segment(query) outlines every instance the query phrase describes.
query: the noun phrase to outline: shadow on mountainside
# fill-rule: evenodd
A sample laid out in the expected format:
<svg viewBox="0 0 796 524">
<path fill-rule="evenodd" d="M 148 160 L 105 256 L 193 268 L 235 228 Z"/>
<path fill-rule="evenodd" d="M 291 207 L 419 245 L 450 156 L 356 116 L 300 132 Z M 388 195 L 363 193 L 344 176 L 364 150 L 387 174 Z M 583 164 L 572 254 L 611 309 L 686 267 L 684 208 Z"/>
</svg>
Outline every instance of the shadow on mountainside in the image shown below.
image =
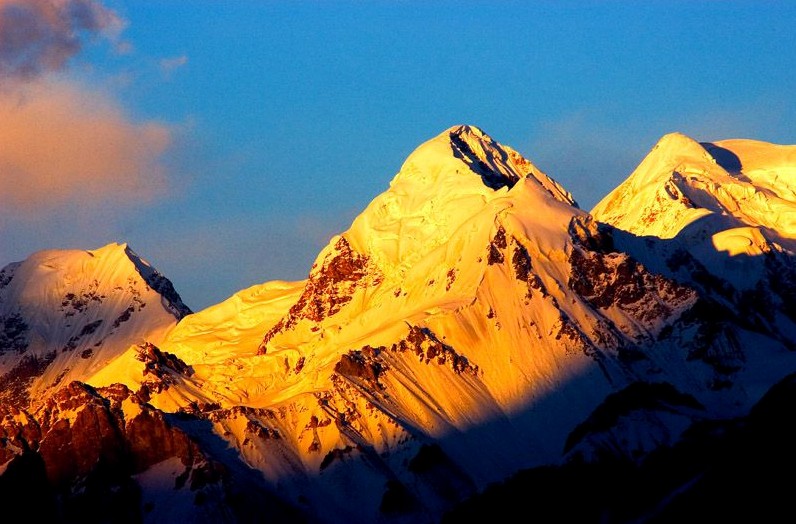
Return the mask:
<svg viewBox="0 0 796 524">
<path fill-rule="evenodd" d="M 496 407 L 492 418 L 436 439 L 406 425 L 416 444 L 411 456 L 380 454 L 351 437 L 351 447 L 331 450 L 317 472 L 309 474 L 308 490 L 331 478 L 353 480 L 347 490 L 366 489 L 374 477 L 382 482 L 379 506 L 386 522 L 426 524 L 422 517 L 440 514 L 439 509 L 451 508 L 443 523 L 514 521 L 517 515 L 539 522 L 682 522 L 693 512 L 701 517 L 750 517 L 757 504 L 769 504 L 765 510 L 783 510 L 788 483 L 778 483 L 777 476 L 796 466 L 796 452 L 788 445 L 796 435 L 791 414 L 796 395 L 796 378 L 789 377 L 762 399 L 750 414 L 736 406 L 733 418 L 716 413 L 667 382 L 670 374 L 630 374 L 631 366 L 644 366 L 651 353 L 663 346 L 678 362 L 710 365 L 721 379 L 712 383 L 719 392 L 732 386 L 732 378 L 761 351 L 793 343 L 795 332 L 779 328 L 796 325 L 796 272 L 790 254 L 773 252 L 754 256 L 715 251 L 694 254 L 695 245 L 682 239 L 665 240 L 612 230 L 614 245 L 651 269 L 696 287 L 703 298 L 671 328 L 679 333 L 695 332 L 695 344 L 655 345 L 672 332 L 633 350 L 640 362 L 628 364 L 626 382 L 613 381 L 603 370 L 601 359 L 622 361 L 621 354 L 606 356 L 604 347 L 593 347 L 592 362 L 508 415 Z M 217 467 L 196 469 L 221 488 L 220 498 L 231 510 L 216 521 L 227 522 L 340 522 L 340 515 L 324 515 L 328 508 L 310 508 L 301 518 L 279 499 L 275 489 L 216 431 L 209 414 L 166 413 L 165 421 L 188 436 Z M 27 486 L 46 486 L 39 455 L 28 455 L 0 476 L 0 488 L 13 486 L 17 478 Z M 796 353 L 790 354 L 785 366 L 772 367 L 765 378 L 775 379 L 748 395 L 760 395 L 775 382 L 796 370 Z M 712 217 L 692 224 L 682 232 L 686 240 L 729 225 Z M 772 348 L 747 347 L 734 334 L 738 327 L 770 338 Z M 588 460 L 566 455 L 572 447 L 598 436 L 597 453 Z M 760 285 L 740 288 L 710 268 L 759 279 Z M 658 448 L 642 456 L 633 456 L 631 439 L 653 441 Z M 691 422 L 682 439 L 665 425 L 673 417 Z M 100 513 L 95 522 L 134 522 L 143 521 Z M 352 472 L 377 473 L 359 478 L 332 475 L 339 468 Z M 351 509 L 366 524 L 372 515 L 359 507 Z M 211 505 L 191 488 L 197 508 Z M 334 422 L 345 434 L 346 413 L 340 413 Z M 364 367 L 365 378 L 376 380 L 380 371 Z M 359 364 L 341 365 L 340 372 L 356 373 Z M 149 446 L 157 447 L 163 435 L 153 434 Z M 418 508 L 421 500 L 432 502 L 433 508 Z M 84 486 L 82 479 L 73 479 L 75 491 Z M 130 499 L 130 507 L 138 509 L 137 500 Z M 479 398 L 463 399 L 478 405 Z M 197 475 L 197 487 L 206 479 Z M 178 488 L 167 486 L 164 495 Z M 475 493 L 491 484 L 480 496 Z"/>
<path fill-rule="evenodd" d="M 209 519 L 215 522 L 266 523 L 302 524 L 307 521 L 300 511 L 275 495 L 260 472 L 243 461 L 238 451 L 214 431 L 213 424 L 208 420 L 186 413 L 166 414 L 167 422 L 182 431 L 198 444 L 205 456 L 219 466 L 210 468 L 205 480 L 195 478 L 191 474 L 191 492 L 206 483 L 220 482 L 223 492 L 220 502 L 226 506 L 215 508 L 217 515 L 208 515 Z M 197 498 L 193 501 L 196 506 L 210 505 Z M 267 511 L 263 511 L 262 507 L 268 507 Z"/>
<path fill-rule="evenodd" d="M 796 465 L 796 448 L 791 444 L 796 436 L 796 418 L 793 407 L 796 402 L 796 375 L 789 375 L 769 389 L 747 416 L 730 420 L 697 422 L 688 429 L 681 440 L 673 446 L 662 446 L 639 465 L 607 457 L 592 463 L 571 462 L 560 466 L 542 466 L 521 471 L 505 481 L 491 485 L 482 493 L 451 510 L 441 520 L 442 524 L 459 524 L 463 522 L 512 521 L 520 514 L 541 523 L 572 522 L 618 524 L 643 523 L 658 524 L 697 521 L 758 522 L 774 522 L 791 513 L 792 483 L 789 479 Z"/>
<path fill-rule="evenodd" d="M 716 160 L 717 164 L 730 174 L 737 177 L 741 173 L 743 168 L 741 160 L 734 152 L 710 142 L 703 142 L 699 144 Z"/>
<path fill-rule="evenodd" d="M 714 305 L 716 314 L 724 315 L 726 321 L 751 331 L 775 338 L 792 350 L 796 350 L 796 257 L 780 246 L 790 247 L 793 243 L 775 233 L 761 228 L 766 240 L 756 254 L 739 253 L 733 254 L 726 250 L 719 250 L 710 240 L 714 234 L 747 225 L 732 217 L 711 213 L 692 222 L 670 240 L 651 236 L 640 236 L 608 226 L 618 249 L 627 253 L 653 271 L 695 288 L 705 302 Z"/>
<path fill-rule="evenodd" d="M 734 254 L 697 243 L 696 239 L 710 239 L 713 233 L 746 225 L 726 217 L 709 216 L 688 225 L 675 240 L 636 236 L 607 226 L 619 250 L 628 253 L 652 270 L 698 289 L 701 299 L 681 321 L 699 318 L 692 347 L 682 347 L 688 361 L 705 363 L 716 371 L 715 390 L 734 388 L 736 374 L 746 373 L 748 400 L 755 402 L 750 412 L 738 411 L 735 416 L 720 416 L 707 410 L 701 418 L 697 415 L 679 440 L 661 441 L 655 450 L 636 461 L 627 456 L 621 438 L 604 442 L 603 452 L 586 461 L 572 454 L 564 462 L 524 469 L 506 481 L 494 483 L 478 495 L 454 508 L 443 517 L 442 524 L 510 520 L 521 514 L 537 522 L 676 523 L 694 520 L 777 521 L 792 513 L 790 476 L 796 464 L 794 404 L 796 399 L 796 262 L 788 252 L 773 250 L 756 255 Z M 568 446 L 618 427 L 619 421 L 651 407 L 665 412 L 678 406 L 693 407 L 693 402 L 676 390 L 668 392 L 669 384 L 653 385 L 639 381 L 608 397 L 570 435 Z M 741 169 L 729 150 L 710 150 L 728 171 Z M 744 331 L 760 336 L 749 338 L 732 334 Z M 641 420 L 635 428 L 655 429 Z"/>
</svg>

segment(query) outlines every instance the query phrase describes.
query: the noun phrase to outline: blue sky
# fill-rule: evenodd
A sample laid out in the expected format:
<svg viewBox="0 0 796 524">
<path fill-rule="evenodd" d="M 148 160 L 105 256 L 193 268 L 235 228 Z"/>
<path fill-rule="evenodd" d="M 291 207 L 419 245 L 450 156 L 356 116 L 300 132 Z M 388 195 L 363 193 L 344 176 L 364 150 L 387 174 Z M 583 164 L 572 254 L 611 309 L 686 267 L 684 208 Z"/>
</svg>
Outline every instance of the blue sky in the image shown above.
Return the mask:
<svg viewBox="0 0 796 524">
<path fill-rule="evenodd" d="M 246 287 L 272 279 L 304 279 L 319 249 L 387 186 L 407 155 L 424 141 L 457 124 L 476 124 L 498 141 L 513 147 L 568 189 L 586 210 L 626 177 L 661 136 L 676 130 L 703 141 L 745 137 L 786 144 L 796 143 L 796 3 L 712 1 L 579 2 L 421 1 L 166 1 L 68 0 L 92 17 L 67 15 L 71 29 L 32 34 L 45 44 L 19 49 L 1 38 L 16 22 L 7 9 L 38 4 L 38 0 L 0 0 L 0 120 L 14 121 L 25 133 L 0 134 L 0 180 L 7 189 L 0 201 L 0 267 L 44 248 L 96 249 L 110 242 L 124 242 L 169 277 L 190 308 L 200 310 Z M 34 111 L 34 106 L 65 108 L 58 120 L 48 111 Z M 83 168 L 94 152 L 101 161 Z M 44 47 L 52 54 L 30 53 Z"/>
</svg>

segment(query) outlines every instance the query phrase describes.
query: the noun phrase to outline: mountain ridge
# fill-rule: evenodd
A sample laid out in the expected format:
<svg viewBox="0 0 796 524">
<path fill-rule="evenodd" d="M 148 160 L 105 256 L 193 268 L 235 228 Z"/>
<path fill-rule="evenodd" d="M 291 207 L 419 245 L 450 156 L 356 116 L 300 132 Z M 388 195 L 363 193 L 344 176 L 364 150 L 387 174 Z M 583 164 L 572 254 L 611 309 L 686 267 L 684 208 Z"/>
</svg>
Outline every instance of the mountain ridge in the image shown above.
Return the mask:
<svg viewBox="0 0 796 524">
<path fill-rule="evenodd" d="M 698 142 L 679 133 L 665 135 L 625 182 L 588 212 L 579 208 L 571 194 L 512 148 L 498 143 L 476 126 L 454 126 L 417 147 L 385 190 L 320 252 L 305 281 L 271 281 L 242 290 L 220 304 L 190 314 L 169 281 L 122 243 L 95 250 L 87 260 L 112 251 L 134 266 L 118 280 L 134 279 L 143 302 L 161 304 L 154 334 L 125 338 L 109 360 L 78 375 L 60 355 L 47 364 L 68 367 L 64 388 L 50 392 L 52 399 L 3 417 L 5 471 L 29 449 L 44 460 L 44 483 L 57 487 L 54 500 L 67 505 L 104 494 L 103 488 L 79 489 L 97 471 L 86 465 L 66 468 L 46 450 L 62 438 L 105 442 L 100 456 L 118 465 L 120 456 L 132 462 L 113 489 L 130 497 L 125 507 L 144 521 L 157 522 L 169 505 L 195 519 L 198 498 L 229 522 L 304 518 L 307 522 L 436 522 L 459 502 L 522 469 L 611 459 L 640 465 L 662 448 L 676 445 L 694 425 L 745 416 L 766 391 L 796 367 L 793 347 L 796 268 L 791 259 L 788 217 L 766 217 L 765 210 L 790 210 L 787 190 L 793 149 L 781 145 L 767 162 L 764 143 L 743 141 Z M 251 501 L 259 492 L 274 502 L 274 512 L 257 513 L 248 502 L 230 509 L 228 496 Z M 11 322 L 3 355 L 15 354 L 20 331 Z M 0 283 L 10 284 L 25 260 L 0 271 Z M 752 266 L 754 279 L 737 278 Z M 0 307 L 10 308 L 0 288 Z"/>
<path fill-rule="evenodd" d="M 24 408 L 30 395 L 46 398 L 45 392 L 71 380 L 83 380 L 133 343 L 148 339 L 158 342 L 165 336 L 166 332 L 190 311 L 165 277 L 132 252 L 126 244 L 112 243 L 95 250 L 45 250 L 37 252 L 24 261 L 6 266 L 0 273 L 0 323 L 3 327 L 0 349 L 0 383 L 4 400 Z M 159 290 L 166 290 L 168 295 L 161 295 Z"/>
</svg>

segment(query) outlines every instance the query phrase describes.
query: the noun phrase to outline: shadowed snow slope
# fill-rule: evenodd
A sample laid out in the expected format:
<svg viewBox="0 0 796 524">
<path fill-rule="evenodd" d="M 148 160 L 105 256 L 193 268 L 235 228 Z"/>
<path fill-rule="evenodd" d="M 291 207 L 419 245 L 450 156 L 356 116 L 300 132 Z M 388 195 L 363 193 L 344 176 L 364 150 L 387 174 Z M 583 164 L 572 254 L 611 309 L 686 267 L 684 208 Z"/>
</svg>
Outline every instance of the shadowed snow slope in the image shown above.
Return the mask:
<svg viewBox="0 0 796 524">
<path fill-rule="evenodd" d="M 737 312 L 743 321 L 761 331 L 773 334 L 792 347 L 796 333 L 793 286 L 796 282 L 793 260 L 796 237 L 796 147 L 742 139 L 700 143 L 680 134 L 670 134 L 663 137 L 628 179 L 595 206 L 591 215 L 619 230 L 614 236 L 618 246 L 653 269 L 695 286 Z"/>
</svg>

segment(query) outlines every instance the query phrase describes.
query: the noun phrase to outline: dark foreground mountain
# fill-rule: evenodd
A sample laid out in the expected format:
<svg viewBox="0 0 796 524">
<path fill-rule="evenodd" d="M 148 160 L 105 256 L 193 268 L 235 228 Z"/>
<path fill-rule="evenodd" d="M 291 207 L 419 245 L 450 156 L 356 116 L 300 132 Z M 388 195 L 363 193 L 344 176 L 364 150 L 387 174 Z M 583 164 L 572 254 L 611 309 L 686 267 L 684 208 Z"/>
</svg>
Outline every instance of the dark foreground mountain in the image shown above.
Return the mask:
<svg viewBox="0 0 796 524">
<path fill-rule="evenodd" d="M 796 401 L 795 376 L 790 375 L 772 387 L 747 416 L 734 419 L 706 421 L 693 424 L 674 445 L 661 447 L 639 462 L 629 462 L 608 454 L 592 462 L 571 461 L 555 466 L 542 466 L 521 471 L 504 481 L 491 485 L 481 493 L 452 510 L 441 519 L 442 524 L 493 521 L 511 521 L 524 514 L 538 522 L 676 523 L 697 521 L 744 522 L 780 522 L 791 514 L 793 482 L 789 479 L 796 465 L 796 450 L 792 444 L 796 434 L 793 407 Z M 528 500 L 533 500 L 533 511 L 528 509 Z M 573 493 L 577 498 L 577 503 L 572 503 Z"/>
<path fill-rule="evenodd" d="M 36 495 L 44 517 L 63 521 L 388 523 L 456 521 L 522 506 L 525 515 L 543 520 L 555 510 L 583 521 L 620 522 L 680 516 L 690 505 L 707 504 L 729 478 L 721 472 L 725 452 L 754 469 L 757 444 L 776 419 L 774 406 L 787 405 L 791 372 L 796 372 L 794 309 L 796 275 L 792 255 L 794 148 L 748 141 L 701 144 L 680 135 L 666 135 L 628 180 L 589 213 L 579 209 L 569 193 L 518 153 L 473 127 L 456 126 L 418 147 L 385 191 L 321 252 L 304 282 L 270 282 L 244 290 L 217 306 L 190 315 L 166 279 L 137 257 L 136 272 L 93 279 L 89 263 L 68 282 L 90 282 L 87 292 L 20 276 L 19 267 L 49 267 L 35 257 L 2 270 L 0 295 L 5 331 L 0 346 L 7 396 L 0 427 L 4 496 Z M 69 314 L 45 336 L 28 326 L 67 305 Z M 139 274 L 143 283 L 105 309 L 100 308 L 122 281 Z M 161 311 L 122 338 L 116 330 L 143 308 Z M 86 258 L 82 252 L 48 252 L 50 257 Z M 562 493 L 576 494 L 583 504 L 563 504 Z M 42 289 L 43 299 L 31 306 L 29 289 Z"/>
</svg>

